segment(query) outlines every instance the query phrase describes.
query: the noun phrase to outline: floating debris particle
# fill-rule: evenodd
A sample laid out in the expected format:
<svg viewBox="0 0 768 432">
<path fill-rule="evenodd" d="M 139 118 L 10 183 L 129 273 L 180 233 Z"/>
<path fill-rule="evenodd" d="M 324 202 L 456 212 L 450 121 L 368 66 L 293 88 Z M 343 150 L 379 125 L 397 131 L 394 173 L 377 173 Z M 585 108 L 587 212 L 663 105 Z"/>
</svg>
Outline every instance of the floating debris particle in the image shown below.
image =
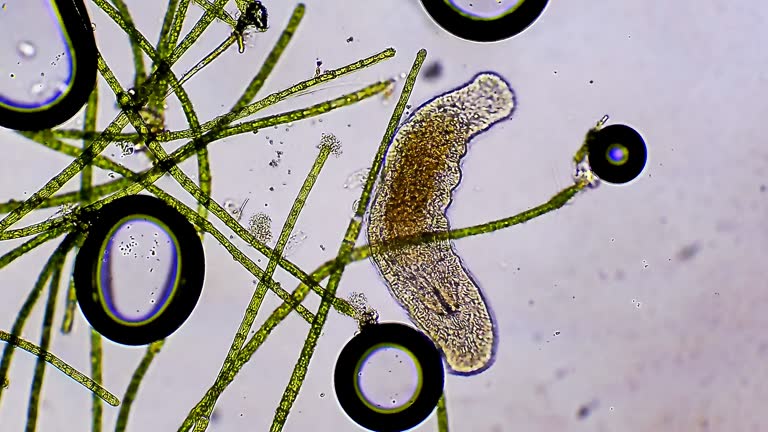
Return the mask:
<svg viewBox="0 0 768 432">
<path fill-rule="evenodd" d="M 327 147 L 334 156 L 339 157 L 342 153 L 342 149 L 340 140 L 334 135 L 329 133 L 324 133 L 321 138 L 320 142 L 316 148 L 321 149 Z"/>
<path fill-rule="evenodd" d="M 433 61 L 433 62 L 426 66 L 423 72 L 423 76 L 426 80 L 433 81 L 441 77 L 443 72 L 443 67 L 441 62 L 437 61 Z"/>
<path fill-rule="evenodd" d="M 234 218 L 239 222 L 241 220 L 243 212 L 249 200 L 247 197 L 242 203 L 238 205 L 236 201 L 232 199 L 227 199 L 223 202 L 222 207 Z"/>
<path fill-rule="evenodd" d="M 343 185 L 344 189 L 354 189 L 362 186 L 364 183 L 369 173 L 369 168 L 361 168 L 348 176 Z"/>
<path fill-rule="evenodd" d="M 377 323 L 379 317 L 378 312 L 368 305 L 367 299 L 364 293 L 356 292 L 351 292 L 348 298 L 348 302 L 355 311 L 355 318 L 358 322 L 359 328 L 361 329 L 365 326 Z"/>
<path fill-rule="evenodd" d="M 284 250 L 284 256 L 287 257 L 294 253 L 303 243 L 309 236 L 302 230 L 297 230 L 290 235 Z"/>
<path fill-rule="evenodd" d="M 252 215 L 249 221 L 248 230 L 256 239 L 262 243 L 267 244 L 272 241 L 272 228 L 271 226 L 272 222 L 271 218 L 268 214 L 261 212 Z"/>
<path fill-rule="evenodd" d="M 681 261 L 686 261 L 691 259 L 697 255 L 701 248 L 698 243 L 692 243 L 681 248 L 677 255 L 677 259 Z"/>
</svg>

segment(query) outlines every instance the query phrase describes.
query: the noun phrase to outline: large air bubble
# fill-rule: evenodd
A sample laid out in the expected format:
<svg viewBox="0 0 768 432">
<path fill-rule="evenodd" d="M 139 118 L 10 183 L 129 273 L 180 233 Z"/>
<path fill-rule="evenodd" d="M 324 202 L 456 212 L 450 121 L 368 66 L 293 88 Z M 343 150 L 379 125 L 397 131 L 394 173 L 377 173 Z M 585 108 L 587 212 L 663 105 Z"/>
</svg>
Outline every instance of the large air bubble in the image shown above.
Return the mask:
<svg viewBox="0 0 768 432">
<path fill-rule="evenodd" d="M 95 85 L 96 67 L 96 46 L 88 15 L 81 0 L 28 0 L 5 2 L 0 10 L 0 28 L 4 32 L 0 42 L 0 126 L 21 130 L 42 130 L 61 124 L 76 114 L 85 103 Z"/>
</svg>

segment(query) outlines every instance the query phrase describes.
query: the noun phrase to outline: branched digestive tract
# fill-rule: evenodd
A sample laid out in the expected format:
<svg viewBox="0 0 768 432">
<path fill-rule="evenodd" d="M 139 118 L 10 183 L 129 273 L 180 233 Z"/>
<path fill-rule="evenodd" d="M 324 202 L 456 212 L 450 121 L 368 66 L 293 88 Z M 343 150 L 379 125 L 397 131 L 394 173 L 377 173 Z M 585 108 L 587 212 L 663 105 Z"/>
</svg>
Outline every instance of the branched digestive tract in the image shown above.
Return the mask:
<svg viewBox="0 0 768 432">
<path fill-rule="evenodd" d="M 310 273 L 283 257 L 289 236 L 326 160 L 335 150 L 332 144 L 320 145 L 318 155 L 299 192 L 273 249 L 245 229 L 228 211 L 211 199 L 212 179 L 209 161 L 210 145 L 225 138 L 307 119 L 355 104 L 391 89 L 393 80 L 375 82 L 350 93 L 300 109 L 254 118 L 260 111 L 313 88 L 395 56 L 392 47 L 341 68 L 331 70 L 256 100 L 257 95 L 287 49 L 305 15 L 305 6 L 298 3 L 271 52 L 228 113 L 207 121 L 200 121 L 183 85 L 236 43 L 242 53 L 245 33 L 267 31 L 266 7 L 253 0 L 235 0 L 240 14 L 236 19 L 224 10 L 227 0 L 169 0 L 158 42 L 153 46 L 135 26 L 124 0 L 91 0 L 129 37 L 135 72 L 130 88 L 123 88 L 102 56 L 98 56 L 98 72 L 118 102 L 120 112 L 101 132 L 96 130 L 96 116 L 102 95 L 94 88 L 86 106 L 81 129 L 55 129 L 33 132 L 18 132 L 29 140 L 72 158 L 70 164 L 27 199 L 0 203 L 0 240 L 29 239 L 0 258 L 0 269 L 39 246 L 63 236 L 63 240 L 48 259 L 9 331 L 0 331 L 0 338 L 6 343 L 0 363 L 0 402 L 7 383 L 13 355 L 17 348 L 37 356 L 28 404 L 27 431 L 35 430 L 46 365 L 53 366 L 93 392 L 92 431 L 102 431 L 103 402 L 120 408 L 115 431 L 126 431 L 132 404 L 136 398 L 143 378 L 162 350 L 164 340 L 149 344 L 121 399 L 100 385 L 103 364 L 101 335 L 90 329 L 90 378 L 49 352 L 57 294 L 67 254 L 76 254 L 88 231 L 87 215 L 122 197 L 146 191 L 175 208 L 197 228 L 201 236 L 208 233 L 259 281 L 215 381 L 182 422 L 179 431 L 204 431 L 207 427 L 218 398 L 275 328 L 294 310 L 311 326 L 276 411 L 270 431 L 282 430 L 302 385 L 330 308 L 357 319 L 356 309 L 335 294 L 346 265 L 372 257 L 369 246 L 355 247 L 381 166 L 404 111 L 427 51 L 419 51 L 377 150 L 353 215 L 336 256 Z M 589 176 L 581 176 L 571 185 L 541 205 L 514 216 L 469 227 L 438 232 L 423 233 L 379 246 L 380 250 L 437 242 L 491 232 L 521 223 L 560 208 L 591 183 Z M 181 77 L 176 77 L 170 68 L 194 45 L 214 20 L 225 23 L 232 29 L 230 36 Z M 145 148 L 153 166 L 138 173 L 100 153 L 113 143 L 131 143 Z M 47 286 L 48 292 L 39 346 L 20 337 L 26 321 Z M 260 267 L 238 248 L 207 219 L 213 214 L 242 240 L 269 259 L 265 267 Z M 172 94 L 180 101 L 188 128 L 175 131 L 165 130 L 165 99 Z M 197 209 L 191 209 L 153 183 L 167 173 L 197 200 Z M 267 291 L 274 291 L 283 301 L 251 336 L 247 337 Z M 77 303 L 73 281 L 69 279 L 64 318 L 60 328 L 63 334 L 70 333 Z M 11 228 L 33 210 L 61 206 L 62 211 L 45 221 L 18 228 Z M 292 292 L 286 291 L 271 278 L 279 266 L 301 282 Z M 182 39 L 181 29 L 192 7 L 201 7 L 205 12 Z M 116 173 L 121 177 L 99 184 L 93 183 L 93 166 Z M 198 171 L 196 183 L 177 166 L 190 157 L 196 158 Z M 322 299 L 317 312 L 311 312 L 301 303 L 312 291 Z M 81 180 L 79 191 L 58 192 L 63 185 L 79 173 Z M 439 429 L 448 430 L 445 402 L 442 398 L 438 407 Z M 183 139 L 186 143 L 168 154 L 162 144 Z M 573 158 L 578 165 L 585 157 L 586 141 Z M 129 124 L 136 132 L 122 132 Z M 68 143 L 80 139 L 82 147 Z M 145 55 L 152 63 L 145 66 Z"/>
</svg>

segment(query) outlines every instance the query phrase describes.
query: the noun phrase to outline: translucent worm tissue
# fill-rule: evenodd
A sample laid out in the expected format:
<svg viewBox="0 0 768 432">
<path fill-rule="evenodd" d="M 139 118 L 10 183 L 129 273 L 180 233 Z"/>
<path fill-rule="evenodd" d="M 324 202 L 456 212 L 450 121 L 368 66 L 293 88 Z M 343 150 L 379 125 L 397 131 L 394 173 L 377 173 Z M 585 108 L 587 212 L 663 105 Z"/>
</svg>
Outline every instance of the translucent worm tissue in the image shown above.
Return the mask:
<svg viewBox="0 0 768 432">
<path fill-rule="evenodd" d="M 384 247 L 387 243 L 428 233 L 448 232 L 449 226 L 446 211 L 451 202 L 451 196 L 461 179 L 460 162 L 472 137 L 487 130 L 495 124 L 510 117 L 515 107 L 515 95 L 504 79 L 494 73 L 482 73 L 466 84 L 433 99 L 417 109 L 396 134 L 388 150 L 379 185 L 369 214 L 368 234 L 373 260 L 394 297 L 406 310 L 415 324 L 429 335 L 442 352 L 451 371 L 457 374 L 471 374 L 481 372 L 492 364 L 496 339 L 493 318 L 477 284 L 463 265 L 448 239 L 420 244 L 404 244 L 397 247 Z"/>
</svg>

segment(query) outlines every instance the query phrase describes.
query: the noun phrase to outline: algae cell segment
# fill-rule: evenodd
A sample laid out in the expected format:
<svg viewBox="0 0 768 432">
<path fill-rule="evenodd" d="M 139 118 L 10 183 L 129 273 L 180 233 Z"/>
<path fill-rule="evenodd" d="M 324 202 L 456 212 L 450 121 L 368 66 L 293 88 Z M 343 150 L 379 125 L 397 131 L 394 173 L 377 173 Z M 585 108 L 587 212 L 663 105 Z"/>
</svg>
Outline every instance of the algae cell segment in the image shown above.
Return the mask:
<svg viewBox="0 0 768 432">
<path fill-rule="evenodd" d="M 106 205 L 89 217 L 89 227 L 85 241 L 78 253 L 75 264 L 74 279 L 77 299 L 83 314 L 93 328 L 107 338 L 115 342 L 127 345 L 143 345 L 165 338 L 177 330 L 192 313 L 202 292 L 205 269 L 205 262 L 202 244 L 193 225 L 176 210 L 161 200 L 147 195 L 137 195 L 120 198 Z M 111 266 L 110 251 L 115 233 L 131 221 L 141 221 L 154 224 L 163 230 L 172 241 L 172 255 L 165 287 L 160 290 L 159 301 L 150 312 L 140 317 L 130 317 L 116 307 L 110 279 Z"/>
<path fill-rule="evenodd" d="M 391 322 L 391 323 L 372 324 L 362 327 L 361 332 L 351 339 L 342 350 L 337 361 L 334 374 L 334 387 L 339 404 L 349 417 L 362 427 L 379 432 L 398 432 L 413 428 L 423 422 L 434 410 L 443 392 L 445 378 L 440 353 L 428 336 L 405 324 Z M 365 396 L 359 382 L 359 374 L 365 361 L 377 349 L 383 347 L 393 347 L 408 353 L 418 370 L 419 379 L 417 389 L 408 403 L 394 409 L 387 409 L 375 406 Z"/>
<path fill-rule="evenodd" d="M 515 95 L 505 80 L 495 73 L 481 73 L 464 85 L 435 98 L 418 108 L 398 131 L 390 144 L 374 199 L 369 212 L 368 235 L 373 261 L 394 297 L 408 313 L 412 321 L 433 340 L 443 353 L 450 371 L 455 374 L 472 374 L 481 372 L 492 364 L 497 339 L 493 317 L 478 285 L 464 266 L 449 240 L 393 247 L 386 246 L 398 240 L 416 237 L 425 233 L 445 232 L 450 229 L 446 213 L 452 199 L 452 193 L 461 180 L 460 163 L 472 138 L 511 116 L 515 106 Z"/>
</svg>

